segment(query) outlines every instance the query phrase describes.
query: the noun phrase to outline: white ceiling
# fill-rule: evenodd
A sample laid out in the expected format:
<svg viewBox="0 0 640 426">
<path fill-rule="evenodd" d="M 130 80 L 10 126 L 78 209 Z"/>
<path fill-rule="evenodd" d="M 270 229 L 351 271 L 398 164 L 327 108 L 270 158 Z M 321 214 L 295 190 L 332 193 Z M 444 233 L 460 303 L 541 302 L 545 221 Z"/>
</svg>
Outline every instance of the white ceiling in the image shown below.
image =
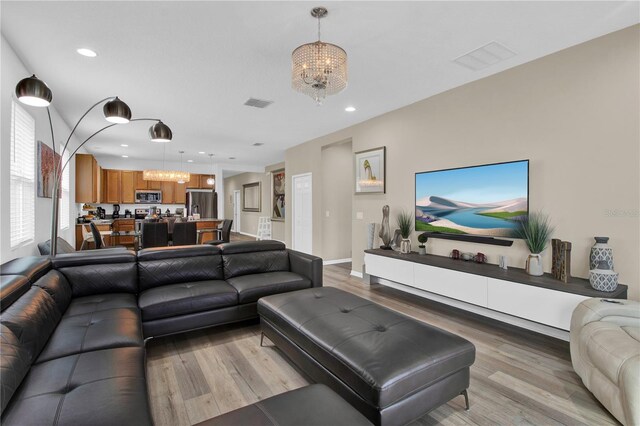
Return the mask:
<svg viewBox="0 0 640 426">
<path fill-rule="evenodd" d="M 71 126 L 89 105 L 106 96 L 118 95 L 129 104 L 135 117 L 161 117 L 173 130 L 174 140 L 167 148 L 167 160 L 179 160 L 179 149 L 198 163 L 209 164 L 208 156 L 196 154 L 200 151 L 216 153 L 216 162 L 263 166 L 281 161 L 287 148 L 398 108 L 452 88 L 639 22 L 639 2 L 560 2 L 353 2 L 325 1 L 330 16 L 323 20 L 322 39 L 342 46 L 349 54 L 349 87 L 317 108 L 312 99 L 293 91 L 290 86 L 290 54 L 297 45 L 316 40 L 316 22 L 308 15 L 311 7 L 323 2 L 239 2 L 123 1 L 15 2 L 1 1 L 1 31 L 28 68 L 48 83 L 54 93 L 54 105 Z M 129 155 L 131 159 L 162 159 L 162 150 L 146 141 L 149 123 L 136 123 L 110 129 L 90 144 L 87 150 L 102 154 Z M 452 62 L 454 58 L 492 41 L 499 41 L 518 55 L 480 71 L 472 71 Z M 98 109 L 79 129 L 80 135 L 86 137 L 105 123 Z M 243 106 L 249 96 L 276 102 L 265 110 Z M 98 58 L 84 58 L 74 51 L 81 46 L 97 50 Z M 358 108 L 353 114 L 343 111 L 350 104 Z M 260 147 L 251 146 L 255 142 L 265 143 Z"/>
</svg>

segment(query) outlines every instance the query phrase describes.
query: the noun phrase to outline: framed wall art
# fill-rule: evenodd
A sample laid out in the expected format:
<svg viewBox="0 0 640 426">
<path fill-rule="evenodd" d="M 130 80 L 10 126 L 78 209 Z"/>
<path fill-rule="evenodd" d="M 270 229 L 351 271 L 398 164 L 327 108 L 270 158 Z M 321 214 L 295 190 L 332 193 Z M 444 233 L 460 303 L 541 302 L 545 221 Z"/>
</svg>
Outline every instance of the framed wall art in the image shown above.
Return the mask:
<svg viewBox="0 0 640 426">
<path fill-rule="evenodd" d="M 54 161 L 56 166 L 58 166 L 60 161 L 60 155 L 54 152 L 52 148 L 42 141 L 38 141 L 37 146 L 37 196 L 43 198 L 52 198 L 54 179 Z M 60 198 L 62 194 L 61 187 L 61 182 L 58 183 L 58 192 Z"/>
<path fill-rule="evenodd" d="M 243 211 L 252 212 L 261 212 L 261 187 L 260 182 L 252 182 L 254 183 L 244 184 L 243 187 L 243 191 L 242 195 L 243 203 Z"/>
<path fill-rule="evenodd" d="M 385 176 L 386 147 L 381 147 L 354 153 L 355 161 L 355 194 L 381 193 L 386 193 Z"/>
<path fill-rule="evenodd" d="M 285 169 L 281 169 L 271 172 L 272 188 L 272 221 L 285 221 Z"/>
</svg>

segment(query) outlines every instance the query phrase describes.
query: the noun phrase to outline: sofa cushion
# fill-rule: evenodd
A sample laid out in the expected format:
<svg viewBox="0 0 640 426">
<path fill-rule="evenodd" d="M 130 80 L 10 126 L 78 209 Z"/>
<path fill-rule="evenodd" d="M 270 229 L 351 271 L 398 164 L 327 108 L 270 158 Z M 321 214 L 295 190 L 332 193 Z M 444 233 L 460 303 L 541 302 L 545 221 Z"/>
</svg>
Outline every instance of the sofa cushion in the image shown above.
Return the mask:
<svg viewBox="0 0 640 426">
<path fill-rule="evenodd" d="M 231 242 L 219 245 L 218 247 L 224 255 L 225 254 L 250 253 L 262 251 L 284 250 L 286 248 L 285 244 L 279 241 L 271 240 L 261 240 L 257 241 L 241 241 Z"/>
<path fill-rule="evenodd" d="M 25 276 L 17 275 L 2 275 L 0 278 L 0 311 L 4 311 L 8 307 L 21 296 L 28 291 L 31 286 L 30 281 Z"/>
<path fill-rule="evenodd" d="M 41 278 L 34 283 L 34 286 L 41 288 L 53 299 L 60 314 L 64 314 L 71 302 L 72 295 L 72 291 L 70 286 L 63 274 L 55 270 L 51 270 Z"/>
<path fill-rule="evenodd" d="M 226 281 L 237 290 L 239 303 L 248 303 L 255 302 L 260 298 L 264 296 L 297 290 L 311 288 L 311 280 L 291 272 L 266 272 L 264 273 L 257 273 L 235 277 Z"/>
<path fill-rule="evenodd" d="M 290 271 L 289 256 L 287 250 L 281 250 L 260 251 L 256 252 L 232 254 L 223 254 L 222 258 L 224 267 L 224 278 L 227 279 L 245 275 L 256 274 L 268 272 L 286 271 Z"/>
<path fill-rule="evenodd" d="M 0 322 L 10 330 L 17 337 L 30 365 L 36 359 L 53 333 L 62 316 L 52 297 L 43 289 L 34 286 L 0 314 Z"/>
<path fill-rule="evenodd" d="M 314 384 L 309 386 L 280 394 L 230 412 L 198 424 L 198 426 L 216 426 L 239 425 L 268 426 L 323 426 L 327 425 L 338 426 L 369 426 L 373 424 L 333 391 L 323 384 Z"/>
<path fill-rule="evenodd" d="M 135 295 L 126 293 L 112 293 L 114 294 L 88 296 L 72 299 L 71 303 L 64 315 L 65 317 L 102 311 L 110 309 L 125 308 L 137 309 L 138 306 Z"/>
<path fill-rule="evenodd" d="M 235 289 L 224 281 L 218 280 L 202 281 L 169 285 L 153 288 L 145 291 L 140 295 L 138 303 L 142 313 L 142 319 L 146 321 L 194 313 L 236 305 L 238 301 L 238 294 Z"/>
<path fill-rule="evenodd" d="M 135 253 L 124 250 L 92 250 L 88 251 L 57 255 L 52 261 L 54 268 L 62 272 L 69 282 L 73 292 L 73 297 L 80 297 L 100 294 L 115 293 L 125 293 L 138 294 L 138 282 L 136 258 Z"/>
<path fill-rule="evenodd" d="M 640 342 L 632 336 L 639 331 L 636 327 L 635 333 L 630 334 L 622 327 L 610 322 L 602 321 L 588 323 L 582 330 L 582 338 L 585 342 L 584 348 L 589 360 L 600 371 L 614 384 L 621 382 L 621 373 L 626 363 L 634 359 L 640 359 Z"/>
<path fill-rule="evenodd" d="M 38 359 L 38 363 L 78 353 L 118 347 L 143 347 L 143 340 L 140 319 L 138 309 L 122 308 L 120 309 L 112 309 L 84 314 L 65 316 L 60 322 Z"/>
<path fill-rule="evenodd" d="M 385 408 L 473 364 L 475 357 L 475 348 L 472 343 L 456 335 L 416 320 L 339 289 L 328 287 L 322 287 L 266 297 L 259 300 L 258 311 L 261 319 L 270 324 L 336 376 L 374 407 Z"/>
<path fill-rule="evenodd" d="M 30 369 L 29 357 L 26 350 L 25 346 L 21 344 L 19 340 L 11 330 L 4 325 L 0 325 L 0 344 L 1 348 L 0 355 L 0 395 L 1 403 L 0 412 L 3 412 L 8 403 Z"/>
<path fill-rule="evenodd" d="M 16 258 L 1 265 L 0 270 L 0 275 L 20 275 L 24 276 L 33 283 L 51 269 L 51 262 L 48 257 L 40 256 L 28 256 L 20 258 Z"/>
<path fill-rule="evenodd" d="M 144 362 L 144 349 L 140 347 L 129 347 L 95 351 L 72 355 L 41 363 L 33 366 L 3 415 L 2 420 L 3 425 L 43 424 L 94 425 L 144 425 L 152 423 L 147 401 Z"/>
<path fill-rule="evenodd" d="M 198 281 L 223 280 L 222 261 L 218 247 L 206 245 L 198 246 L 184 246 L 177 248 L 165 247 L 141 250 L 138 256 L 139 286 L 141 292 L 155 287 L 181 283 L 190 283 Z"/>
</svg>

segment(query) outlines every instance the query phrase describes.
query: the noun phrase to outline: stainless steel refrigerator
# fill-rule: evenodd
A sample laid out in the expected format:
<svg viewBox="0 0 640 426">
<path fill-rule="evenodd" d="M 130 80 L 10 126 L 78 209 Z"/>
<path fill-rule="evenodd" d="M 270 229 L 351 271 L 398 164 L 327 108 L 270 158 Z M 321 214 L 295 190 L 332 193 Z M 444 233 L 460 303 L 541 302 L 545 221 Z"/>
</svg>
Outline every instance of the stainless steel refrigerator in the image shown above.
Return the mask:
<svg viewBox="0 0 640 426">
<path fill-rule="evenodd" d="M 186 206 L 187 216 L 191 216 L 195 213 L 199 213 L 201 218 L 218 218 L 217 193 L 211 190 L 201 189 L 187 189 L 186 194 Z"/>
</svg>

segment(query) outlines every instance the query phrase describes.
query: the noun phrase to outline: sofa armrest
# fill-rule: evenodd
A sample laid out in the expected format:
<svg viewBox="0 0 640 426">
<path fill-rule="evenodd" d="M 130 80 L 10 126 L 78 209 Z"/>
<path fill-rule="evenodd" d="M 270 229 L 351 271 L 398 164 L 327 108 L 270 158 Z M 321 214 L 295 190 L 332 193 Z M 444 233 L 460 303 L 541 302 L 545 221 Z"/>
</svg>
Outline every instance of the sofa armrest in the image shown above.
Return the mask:
<svg viewBox="0 0 640 426">
<path fill-rule="evenodd" d="M 312 287 L 322 287 L 323 283 L 323 260 L 319 257 L 296 251 L 288 249 L 290 265 L 290 271 L 299 274 L 309 279 L 312 283 Z"/>
<path fill-rule="evenodd" d="M 584 301 L 579 304 L 573 312 L 571 322 L 571 332 L 578 331 L 587 324 L 596 321 L 610 322 L 620 326 L 640 326 L 640 302 L 631 300 L 617 299 L 609 299 L 593 298 Z"/>
</svg>

